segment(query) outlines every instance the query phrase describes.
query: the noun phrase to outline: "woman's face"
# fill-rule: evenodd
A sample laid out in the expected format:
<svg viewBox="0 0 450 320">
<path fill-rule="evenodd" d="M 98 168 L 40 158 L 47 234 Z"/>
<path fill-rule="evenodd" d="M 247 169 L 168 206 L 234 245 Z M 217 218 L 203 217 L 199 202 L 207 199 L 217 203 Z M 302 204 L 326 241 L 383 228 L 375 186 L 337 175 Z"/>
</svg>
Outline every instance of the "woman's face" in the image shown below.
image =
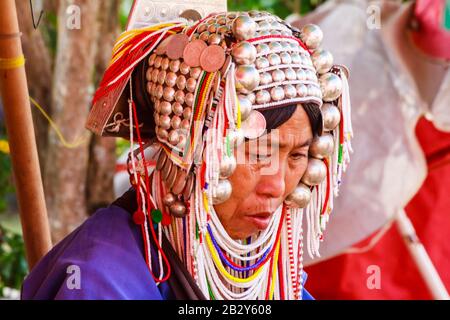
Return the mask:
<svg viewBox="0 0 450 320">
<path fill-rule="evenodd" d="M 284 201 L 289 194 L 293 192 L 303 175 L 307 167 L 309 146 L 313 138 L 309 119 L 303 108 L 299 105 L 291 118 L 280 127 L 254 141 L 247 142 L 234 151 L 238 162 L 236 170 L 229 179 L 233 189 L 231 197 L 224 203 L 214 206 L 219 218 L 228 234 L 234 239 L 244 239 L 267 228 L 274 212 Z"/>
</svg>

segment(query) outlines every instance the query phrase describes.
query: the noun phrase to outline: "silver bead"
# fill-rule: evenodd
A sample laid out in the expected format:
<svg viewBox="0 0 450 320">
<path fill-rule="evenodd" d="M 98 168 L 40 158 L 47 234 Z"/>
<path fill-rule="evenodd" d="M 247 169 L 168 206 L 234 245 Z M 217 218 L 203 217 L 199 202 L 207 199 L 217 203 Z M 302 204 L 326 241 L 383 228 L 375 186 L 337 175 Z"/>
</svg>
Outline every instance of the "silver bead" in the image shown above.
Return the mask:
<svg viewBox="0 0 450 320">
<path fill-rule="evenodd" d="M 197 27 L 196 32 L 200 34 L 201 33 L 207 30 L 208 26 L 207 24 L 203 23 L 201 24 Z"/>
<path fill-rule="evenodd" d="M 272 76 L 273 82 L 280 82 L 285 80 L 285 74 L 282 70 L 278 69 L 277 69 L 273 71 L 272 72 Z"/>
<path fill-rule="evenodd" d="M 163 95 L 163 92 L 164 90 L 162 85 L 158 85 L 156 88 L 156 95 L 155 95 L 157 99 L 161 99 Z"/>
<path fill-rule="evenodd" d="M 179 129 L 182 120 L 181 119 L 179 116 L 173 116 L 171 120 L 171 127 L 176 130 L 177 129 Z M 170 134 L 169 137 L 170 139 Z"/>
<path fill-rule="evenodd" d="M 282 49 L 282 47 L 280 43 L 276 41 L 269 43 L 269 47 L 271 51 L 281 51 Z"/>
<path fill-rule="evenodd" d="M 155 105 L 154 103 L 154 107 L 156 111 L 156 113 L 160 113 L 160 105 L 161 101 L 160 100 L 156 100 Z"/>
<path fill-rule="evenodd" d="M 224 156 L 221 161 L 220 164 L 220 179 L 227 179 L 232 175 L 235 170 L 237 166 L 236 160 L 234 156 Z"/>
<path fill-rule="evenodd" d="M 182 115 L 183 111 L 182 103 L 178 102 L 174 102 L 172 106 L 172 110 L 175 115 L 180 116 Z"/>
<path fill-rule="evenodd" d="M 153 68 L 152 69 L 151 67 L 147 69 L 146 74 L 146 79 L 147 81 L 151 81 L 152 79 L 151 74 L 152 76 Z"/>
<path fill-rule="evenodd" d="M 172 108 L 171 103 L 170 103 L 166 101 L 162 101 L 159 106 L 159 113 L 161 113 L 163 115 L 170 115 L 172 111 Z"/>
<path fill-rule="evenodd" d="M 178 90 L 177 92 L 176 90 L 175 97 L 174 95 L 176 102 L 177 102 L 182 105 L 183 104 L 184 104 L 185 99 L 185 95 L 183 91 L 184 90 Z"/>
<path fill-rule="evenodd" d="M 165 82 L 167 86 L 171 87 L 175 86 L 177 78 L 176 74 L 173 72 L 169 72 L 166 77 Z"/>
<path fill-rule="evenodd" d="M 159 128 L 157 132 L 158 132 L 158 137 L 163 140 L 167 140 L 168 136 L 168 131 L 162 128 Z"/>
<path fill-rule="evenodd" d="M 193 69 L 192 67 L 189 73 L 191 78 L 194 78 L 196 80 L 198 79 L 202 71 L 200 67 L 194 67 Z"/>
<path fill-rule="evenodd" d="M 161 66 L 162 58 L 161 56 L 157 56 L 155 59 L 154 63 L 154 67 L 157 69 L 159 69 Z"/>
<path fill-rule="evenodd" d="M 247 99 L 249 99 L 249 100 L 253 106 L 254 103 L 255 105 L 256 99 L 256 94 L 253 92 L 250 93 L 246 95 Z"/>
<path fill-rule="evenodd" d="M 214 205 L 220 204 L 224 202 L 229 199 L 232 193 L 232 187 L 231 183 L 227 180 L 220 180 L 218 184 L 215 189 L 215 195 L 212 200 Z"/>
<path fill-rule="evenodd" d="M 336 100 L 341 95 L 342 91 L 342 80 L 336 75 L 332 73 L 326 73 L 320 77 L 319 81 L 324 101 L 329 102 Z"/>
<path fill-rule="evenodd" d="M 236 88 L 241 91 L 252 91 L 258 86 L 260 82 L 260 78 L 258 70 L 254 66 L 250 65 L 241 65 L 237 67 L 235 74 L 236 80 Z"/>
<path fill-rule="evenodd" d="M 297 79 L 298 80 L 302 80 L 302 81 L 307 79 L 307 74 L 304 69 L 298 69 L 296 73 Z"/>
<path fill-rule="evenodd" d="M 263 72 L 265 73 L 260 74 L 260 85 L 266 85 L 272 83 L 273 81 L 271 74 L 267 72 Z"/>
<path fill-rule="evenodd" d="M 268 56 L 268 59 L 271 66 L 275 66 L 281 64 L 281 59 L 279 55 L 274 53 L 273 53 Z"/>
<path fill-rule="evenodd" d="M 325 103 L 322 107 L 322 113 L 324 129 L 326 131 L 331 131 L 335 129 L 339 124 L 340 123 L 341 115 L 339 109 L 335 106 L 331 104 L 327 103 Z"/>
<path fill-rule="evenodd" d="M 283 41 L 281 43 L 280 41 L 281 47 L 282 45 L 283 50 L 289 50 L 291 49 L 290 44 L 289 42 Z"/>
<path fill-rule="evenodd" d="M 286 85 L 284 88 L 285 97 L 289 99 L 296 97 L 297 93 L 296 88 L 292 85 L 288 84 L 290 85 Z"/>
<path fill-rule="evenodd" d="M 189 78 L 186 83 L 186 89 L 190 92 L 194 92 L 197 84 L 197 81 L 193 78 Z"/>
<path fill-rule="evenodd" d="M 230 29 L 228 26 L 224 25 L 222 26 L 220 26 L 217 30 L 218 34 L 222 34 L 222 35 L 227 33 L 231 30 Z"/>
<path fill-rule="evenodd" d="M 176 81 L 177 87 L 178 89 L 183 90 L 185 89 L 186 85 L 186 80 L 185 76 L 181 75 L 179 75 Z"/>
<path fill-rule="evenodd" d="M 184 130 L 189 130 L 190 128 L 190 121 L 187 119 L 183 119 L 185 120 L 182 120 L 180 127 Z"/>
<path fill-rule="evenodd" d="M 171 125 L 171 118 L 167 115 L 161 115 L 159 120 L 159 124 L 162 129 L 166 130 L 170 129 Z"/>
<path fill-rule="evenodd" d="M 192 109 L 188 107 L 184 109 L 183 113 L 183 117 L 184 119 L 188 119 L 189 120 L 191 118 L 192 114 Z"/>
<path fill-rule="evenodd" d="M 320 136 L 315 136 L 310 147 L 309 152 L 311 156 L 318 159 L 322 159 L 327 157 L 331 155 L 334 151 L 334 139 L 332 135 L 328 133 L 327 133 Z"/>
<path fill-rule="evenodd" d="M 306 185 L 311 186 L 319 185 L 325 178 L 327 174 L 327 169 L 325 163 L 321 160 L 316 159 L 312 158 L 309 158 L 307 168 L 301 181 L 306 184 Z"/>
<path fill-rule="evenodd" d="M 256 36 L 262 37 L 263 36 L 267 36 L 271 34 L 270 31 L 266 30 L 261 31 L 257 32 Z"/>
<path fill-rule="evenodd" d="M 286 52 L 282 52 L 281 54 L 280 52 L 280 57 L 283 64 L 291 64 L 292 62 L 292 58 L 290 54 Z"/>
<path fill-rule="evenodd" d="M 165 206 L 169 207 L 174 204 L 177 200 L 176 196 L 172 193 L 170 192 L 166 194 L 163 199 L 163 202 Z"/>
<path fill-rule="evenodd" d="M 323 39 L 323 33 L 321 29 L 316 25 L 312 24 L 306 24 L 301 30 L 301 38 L 302 40 L 309 49 L 314 49 L 318 47 L 321 43 Z"/>
<path fill-rule="evenodd" d="M 328 72 L 331 68 L 333 66 L 334 60 L 332 54 L 328 51 L 320 49 L 321 50 L 316 50 L 311 56 L 313 64 L 316 70 L 319 74 L 323 74 Z"/>
<path fill-rule="evenodd" d="M 163 96 L 166 101 L 171 102 L 174 100 L 175 91 L 174 88 L 170 87 L 165 87 L 163 92 Z"/>
<path fill-rule="evenodd" d="M 179 71 L 180 65 L 181 64 L 180 60 L 172 60 L 169 65 L 169 69 L 173 72 L 175 73 Z"/>
<path fill-rule="evenodd" d="M 308 93 L 308 89 L 307 89 L 306 85 L 302 84 L 298 84 L 297 86 L 296 84 L 297 95 L 300 97 L 306 97 Z"/>
<path fill-rule="evenodd" d="M 295 80 L 297 79 L 297 75 L 295 71 L 291 68 L 285 69 L 285 75 L 287 80 Z"/>
<path fill-rule="evenodd" d="M 283 100 L 285 96 L 283 88 L 278 86 L 273 88 L 272 88 L 270 93 L 272 101 L 279 101 Z"/>
<path fill-rule="evenodd" d="M 268 22 L 263 20 L 264 21 L 262 21 L 258 23 L 259 27 L 259 28 L 263 29 L 267 29 L 271 28 L 270 22 L 269 24 Z"/>
<path fill-rule="evenodd" d="M 291 59 L 293 64 L 301 64 L 302 60 L 300 54 L 296 53 L 292 53 L 291 55 Z"/>
<path fill-rule="evenodd" d="M 186 94 L 185 98 L 185 102 L 187 106 L 192 107 L 193 105 L 194 99 L 194 95 L 190 92 Z"/>
<path fill-rule="evenodd" d="M 286 205 L 292 208 L 305 208 L 309 203 L 311 199 L 311 192 L 310 187 L 307 186 L 302 183 L 300 183 L 291 194 L 287 197 L 285 201 Z"/>
<path fill-rule="evenodd" d="M 163 60 L 161 62 L 161 67 L 163 70 L 167 70 L 169 67 L 169 62 L 170 64 L 169 58 L 165 57 L 167 58 L 163 58 Z"/>
<path fill-rule="evenodd" d="M 184 61 L 182 64 L 181 62 L 180 68 L 180 72 L 184 75 L 188 74 L 190 72 L 190 68 Z"/>
<path fill-rule="evenodd" d="M 209 36 L 207 41 L 209 45 L 219 45 L 221 43 L 222 39 L 223 38 L 219 35 L 214 33 Z"/>
<path fill-rule="evenodd" d="M 165 82 L 166 77 L 167 73 L 167 72 L 163 70 L 158 73 L 158 77 L 157 80 L 159 84 L 163 85 Z"/>
<path fill-rule="evenodd" d="M 157 83 L 158 79 L 159 71 L 159 69 L 154 69 L 152 72 L 151 76 L 151 80 L 153 83 Z"/>
<path fill-rule="evenodd" d="M 155 60 L 157 56 L 156 53 L 154 53 L 150 55 L 148 62 L 148 63 L 151 68 L 154 64 Z"/>
<path fill-rule="evenodd" d="M 252 38 L 255 34 L 258 26 L 251 17 L 241 15 L 234 20 L 233 23 L 232 27 L 233 33 L 237 40 L 240 41 L 246 40 Z"/>
<path fill-rule="evenodd" d="M 177 201 L 169 207 L 170 214 L 175 217 L 178 218 L 182 218 L 186 216 L 187 214 L 187 209 L 184 203 L 180 201 Z"/>
<path fill-rule="evenodd" d="M 261 57 L 257 59 L 256 60 L 255 64 L 258 69 L 264 69 L 269 67 L 270 65 L 269 60 L 265 57 Z"/>
<path fill-rule="evenodd" d="M 249 99 L 245 97 L 240 95 L 238 98 L 239 98 L 240 108 L 241 116 L 241 120 L 244 121 L 247 119 L 250 114 L 252 110 L 252 104 Z"/>
<path fill-rule="evenodd" d="M 260 54 L 268 54 L 270 52 L 270 48 L 267 44 L 263 43 L 259 44 L 258 44 L 256 48 L 259 55 Z"/>
<path fill-rule="evenodd" d="M 248 42 L 244 41 L 243 41 L 234 46 L 231 53 L 234 59 L 238 64 L 242 64 L 247 65 L 252 64 L 256 61 L 257 51 L 254 45 Z"/>
<path fill-rule="evenodd" d="M 207 29 L 207 31 L 211 33 L 211 34 L 215 34 L 217 32 L 217 28 L 221 25 L 217 23 L 216 23 L 209 25 Z"/>
<path fill-rule="evenodd" d="M 204 41 L 207 42 L 209 38 L 210 34 L 208 31 L 205 31 L 201 33 L 199 37 L 199 39 Z"/>
<path fill-rule="evenodd" d="M 266 90 L 261 90 L 256 93 L 256 100 L 257 104 L 265 104 L 270 102 L 271 98 L 271 97 L 270 93 Z"/>
<path fill-rule="evenodd" d="M 169 134 L 168 140 L 170 144 L 175 145 L 177 145 L 179 141 L 179 135 L 177 131 L 176 130 L 172 130 Z"/>
</svg>

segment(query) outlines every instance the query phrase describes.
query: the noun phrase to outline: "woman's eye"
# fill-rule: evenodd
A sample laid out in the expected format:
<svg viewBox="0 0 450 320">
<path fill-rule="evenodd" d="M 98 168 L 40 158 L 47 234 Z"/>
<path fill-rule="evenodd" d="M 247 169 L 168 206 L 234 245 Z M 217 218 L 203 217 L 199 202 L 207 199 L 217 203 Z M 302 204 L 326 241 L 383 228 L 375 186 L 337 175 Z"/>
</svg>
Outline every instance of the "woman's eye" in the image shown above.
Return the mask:
<svg viewBox="0 0 450 320">
<path fill-rule="evenodd" d="M 291 155 L 292 159 L 297 160 L 304 159 L 302 158 L 307 158 L 308 156 L 306 152 L 297 152 L 292 154 Z"/>
</svg>

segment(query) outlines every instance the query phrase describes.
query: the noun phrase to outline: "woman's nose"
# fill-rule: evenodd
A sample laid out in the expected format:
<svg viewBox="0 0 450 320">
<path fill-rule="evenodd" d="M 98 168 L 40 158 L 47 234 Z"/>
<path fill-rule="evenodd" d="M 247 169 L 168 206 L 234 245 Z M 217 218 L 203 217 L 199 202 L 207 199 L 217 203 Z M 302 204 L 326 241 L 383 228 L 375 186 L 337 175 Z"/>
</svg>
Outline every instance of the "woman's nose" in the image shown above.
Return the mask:
<svg viewBox="0 0 450 320">
<path fill-rule="evenodd" d="M 256 193 L 262 196 L 272 198 L 279 198 L 284 195 L 286 186 L 285 179 L 286 170 L 284 165 L 280 162 L 277 167 L 273 167 L 268 170 L 261 170 L 260 174 L 260 178 L 257 187 Z"/>
</svg>

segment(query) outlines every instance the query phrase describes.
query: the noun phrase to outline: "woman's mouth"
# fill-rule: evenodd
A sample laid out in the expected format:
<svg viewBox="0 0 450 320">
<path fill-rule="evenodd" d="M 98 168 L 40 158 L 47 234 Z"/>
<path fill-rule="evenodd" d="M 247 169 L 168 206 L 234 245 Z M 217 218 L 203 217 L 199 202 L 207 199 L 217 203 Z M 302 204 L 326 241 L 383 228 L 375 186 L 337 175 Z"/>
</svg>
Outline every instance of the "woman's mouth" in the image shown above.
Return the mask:
<svg viewBox="0 0 450 320">
<path fill-rule="evenodd" d="M 268 212 L 262 212 L 264 213 L 259 213 L 246 216 L 247 220 L 251 223 L 259 230 L 265 230 L 269 225 L 272 215 L 272 213 Z"/>
</svg>

